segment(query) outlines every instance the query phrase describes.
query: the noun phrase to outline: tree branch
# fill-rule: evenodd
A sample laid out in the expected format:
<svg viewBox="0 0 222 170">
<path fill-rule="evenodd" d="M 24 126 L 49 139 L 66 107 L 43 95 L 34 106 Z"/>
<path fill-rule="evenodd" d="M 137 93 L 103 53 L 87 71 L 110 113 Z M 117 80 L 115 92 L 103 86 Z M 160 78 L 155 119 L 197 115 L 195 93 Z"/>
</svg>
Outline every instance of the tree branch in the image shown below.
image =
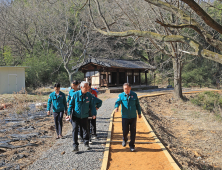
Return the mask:
<svg viewBox="0 0 222 170">
<path fill-rule="evenodd" d="M 129 30 L 124 32 L 106 32 L 96 28 L 94 29 L 98 32 L 99 32 L 104 35 L 111 36 L 119 37 L 136 36 L 140 37 L 151 38 L 159 41 L 166 42 L 179 42 L 188 44 L 188 45 L 194 49 L 194 50 L 195 51 L 190 54 L 196 56 L 201 56 L 208 59 L 221 63 L 222 63 L 222 55 L 208 50 L 204 49 L 203 48 L 199 43 L 192 39 L 191 38 L 179 35 L 163 35 L 148 31 Z"/>
<path fill-rule="evenodd" d="M 124 10 L 116 0 L 115 1 L 122 11 L 128 18 L 134 26 L 135 28 L 139 28 L 139 27 L 131 18 Z"/>
<path fill-rule="evenodd" d="M 102 20 L 108 32 L 110 31 L 109 27 L 106 21 L 101 12 L 100 7 L 98 0 L 95 0 L 96 5 L 97 7 L 98 13 Z"/>
<path fill-rule="evenodd" d="M 181 0 L 185 3 L 192 9 L 203 19 L 206 24 L 215 30 L 222 34 L 222 26 L 210 17 L 197 3 L 193 0 Z"/>
<path fill-rule="evenodd" d="M 213 36 L 209 33 L 198 23 L 188 15 L 182 10 L 166 2 L 165 2 L 158 0 L 143 0 L 145 1 L 163 9 L 173 13 L 174 14 L 187 24 L 193 23 L 191 24 L 195 26 L 201 31 L 201 34 L 199 35 L 202 35 L 208 43 L 221 51 L 222 51 L 222 42 L 213 38 Z M 196 28 L 195 30 L 197 31 Z M 221 30 L 222 32 L 222 29 Z M 199 31 L 198 32 L 199 34 Z"/>
<path fill-rule="evenodd" d="M 78 11 L 82 10 L 86 5 L 88 1 L 89 0 L 86 0 L 85 4 L 81 7 Z"/>
<path fill-rule="evenodd" d="M 155 21 L 155 22 L 161 25 L 161 26 L 175 28 L 182 28 L 180 29 L 185 28 L 191 28 L 195 30 L 196 32 L 203 36 L 204 36 L 201 31 L 197 26 L 190 24 L 182 24 L 178 25 L 166 24 L 158 20 Z"/>
</svg>

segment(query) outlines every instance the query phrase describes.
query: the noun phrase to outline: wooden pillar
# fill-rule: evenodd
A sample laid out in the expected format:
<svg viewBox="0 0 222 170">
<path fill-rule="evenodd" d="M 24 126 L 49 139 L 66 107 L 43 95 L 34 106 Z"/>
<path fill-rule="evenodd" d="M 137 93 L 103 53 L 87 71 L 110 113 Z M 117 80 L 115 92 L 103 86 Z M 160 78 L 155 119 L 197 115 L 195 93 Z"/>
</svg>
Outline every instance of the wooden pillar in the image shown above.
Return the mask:
<svg viewBox="0 0 222 170">
<path fill-rule="evenodd" d="M 86 71 L 83 71 L 84 75 L 84 82 L 86 79 Z"/>
<path fill-rule="evenodd" d="M 99 86 L 101 89 L 101 70 L 99 70 Z"/>
<path fill-rule="evenodd" d="M 125 83 L 127 83 L 127 70 L 125 70 Z"/>
<path fill-rule="evenodd" d="M 84 78 L 86 78 L 86 72 L 82 72 L 84 73 Z"/>
<path fill-rule="evenodd" d="M 139 85 L 141 85 L 141 70 L 139 70 Z"/>
<path fill-rule="evenodd" d="M 146 87 L 147 85 L 147 71 L 145 71 L 145 77 Z"/>
<path fill-rule="evenodd" d="M 119 86 L 119 69 L 117 69 L 117 86 Z"/>
<path fill-rule="evenodd" d="M 132 70 L 132 85 L 134 85 L 134 70 Z"/>
<path fill-rule="evenodd" d="M 109 87 L 109 82 L 108 71 L 106 71 L 106 80 L 107 86 L 105 87 Z"/>
</svg>

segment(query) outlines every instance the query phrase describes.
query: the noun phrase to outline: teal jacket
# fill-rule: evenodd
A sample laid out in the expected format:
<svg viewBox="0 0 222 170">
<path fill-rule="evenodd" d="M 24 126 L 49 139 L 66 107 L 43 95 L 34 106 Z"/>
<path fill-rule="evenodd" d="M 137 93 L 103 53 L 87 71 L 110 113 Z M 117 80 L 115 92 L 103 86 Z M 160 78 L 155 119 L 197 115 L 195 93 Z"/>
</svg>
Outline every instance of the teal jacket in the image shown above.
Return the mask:
<svg viewBox="0 0 222 170">
<path fill-rule="evenodd" d="M 88 92 L 83 96 L 83 95 L 80 89 L 79 91 L 75 92 L 72 97 L 69 103 L 68 114 L 69 115 L 74 114 L 72 116 L 79 118 L 85 118 L 89 117 L 89 110 L 91 110 L 92 115 L 96 115 L 97 114 L 96 111 L 94 100 L 92 95 Z M 73 113 L 72 112 L 73 109 Z"/>
<path fill-rule="evenodd" d="M 72 88 L 69 92 L 67 99 L 67 103 L 69 103 L 71 99 L 71 98 L 75 92 L 74 88 L 73 90 Z"/>
<path fill-rule="evenodd" d="M 93 102 L 94 101 L 95 108 L 100 108 L 102 105 L 102 100 L 101 100 L 96 97 L 95 98 L 92 94 L 93 98 Z M 89 113 L 89 117 L 91 117 L 92 116 L 91 111 L 90 109 Z"/>
<path fill-rule="evenodd" d="M 51 105 L 52 103 L 53 105 L 53 112 L 60 112 L 65 110 L 65 111 L 67 110 L 67 106 L 65 94 L 64 93 L 60 91 L 58 97 L 55 92 L 56 91 L 52 92 L 49 96 L 47 107 L 47 111 L 50 111 Z"/>
<path fill-rule="evenodd" d="M 128 118 L 126 119 L 136 118 L 137 116 L 136 110 L 137 111 L 138 111 L 139 116 L 141 113 L 141 109 L 137 95 L 135 92 L 130 91 L 130 94 L 128 98 L 125 92 L 124 92 L 120 94 L 119 95 L 117 100 L 115 104 L 115 108 L 119 107 L 120 103 L 121 105 L 121 112 L 122 118 Z"/>
<path fill-rule="evenodd" d="M 96 108 L 100 108 L 102 105 L 102 100 L 98 99 L 97 97 L 93 97 L 95 106 Z"/>
</svg>

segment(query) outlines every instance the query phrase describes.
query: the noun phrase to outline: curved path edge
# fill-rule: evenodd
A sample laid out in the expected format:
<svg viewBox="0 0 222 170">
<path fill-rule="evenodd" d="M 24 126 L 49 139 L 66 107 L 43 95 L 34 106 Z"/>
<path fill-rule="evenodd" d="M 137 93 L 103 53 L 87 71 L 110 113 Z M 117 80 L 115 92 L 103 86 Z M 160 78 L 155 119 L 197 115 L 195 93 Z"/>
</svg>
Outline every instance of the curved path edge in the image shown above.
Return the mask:
<svg viewBox="0 0 222 170">
<path fill-rule="evenodd" d="M 112 130 L 113 124 L 113 120 L 115 111 L 113 110 L 112 114 L 111 114 L 109 127 L 108 132 L 106 144 L 103 158 L 102 167 L 101 165 L 101 170 L 107 170 L 108 163 L 109 157 L 110 148 L 111 140 Z"/>
<path fill-rule="evenodd" d="M 102 166 L 101 165 L 101 170 L 107 170 L 108 163 L 110 154 L 111 136 L 112 134 L 113 124 L 113 120 L 115 111 L 113 110 L 110 117 L 110 121 L 106 143 L 103 159 Z M 148 121 L 145 117 L 143 113 L 141 112 L 143 119 L 147 127 L 154 138 L 156 143 L 158 143 L 167 158 L 172 166 L 175 170 L 181 170 L 181 169 L 175 161 L 172 156 L 161 142 L 154 132 L 150 125 Z M 139 100 L 141 98 L 147 97 L 158 96 L 169 94 L 172 94 L 169 92 L 165 92 L 167 93 L 161 93 L 153 94 L 138 96 Z M 205 91 L 219 91 L 217 90 L 199 90 L 201 91 L 196 91 L 184 92 L 183 94 L 197 93 Z"/>
</svg>

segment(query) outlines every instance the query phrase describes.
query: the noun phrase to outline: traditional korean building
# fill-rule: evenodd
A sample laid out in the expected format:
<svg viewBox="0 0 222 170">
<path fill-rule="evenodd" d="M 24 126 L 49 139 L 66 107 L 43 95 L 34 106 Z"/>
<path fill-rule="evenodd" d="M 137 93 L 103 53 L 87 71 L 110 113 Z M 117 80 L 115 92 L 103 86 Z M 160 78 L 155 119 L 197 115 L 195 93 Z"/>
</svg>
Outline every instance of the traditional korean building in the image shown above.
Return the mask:
<svg viewBox="0 0 222 170">
<path fill-rule="evenodd" d="M 85 80 L 89 82 L 91 82 L 93 87 L 106 87 L 117 86 L 121 86 L 126 82 L 130 83 L 132 85 L 141 85 L 141 74 L 145 72 L 145 83 L 147 86 L 147 74 L 150 70 L 154 70 L 157 68 L 142 61 L 136 60 L 128 60 L 114 59 L 94 58 L 90 58 L 73 67 L 72 70 L 76 70 L 81 71 L 84 73 Z"/>
</svg>

